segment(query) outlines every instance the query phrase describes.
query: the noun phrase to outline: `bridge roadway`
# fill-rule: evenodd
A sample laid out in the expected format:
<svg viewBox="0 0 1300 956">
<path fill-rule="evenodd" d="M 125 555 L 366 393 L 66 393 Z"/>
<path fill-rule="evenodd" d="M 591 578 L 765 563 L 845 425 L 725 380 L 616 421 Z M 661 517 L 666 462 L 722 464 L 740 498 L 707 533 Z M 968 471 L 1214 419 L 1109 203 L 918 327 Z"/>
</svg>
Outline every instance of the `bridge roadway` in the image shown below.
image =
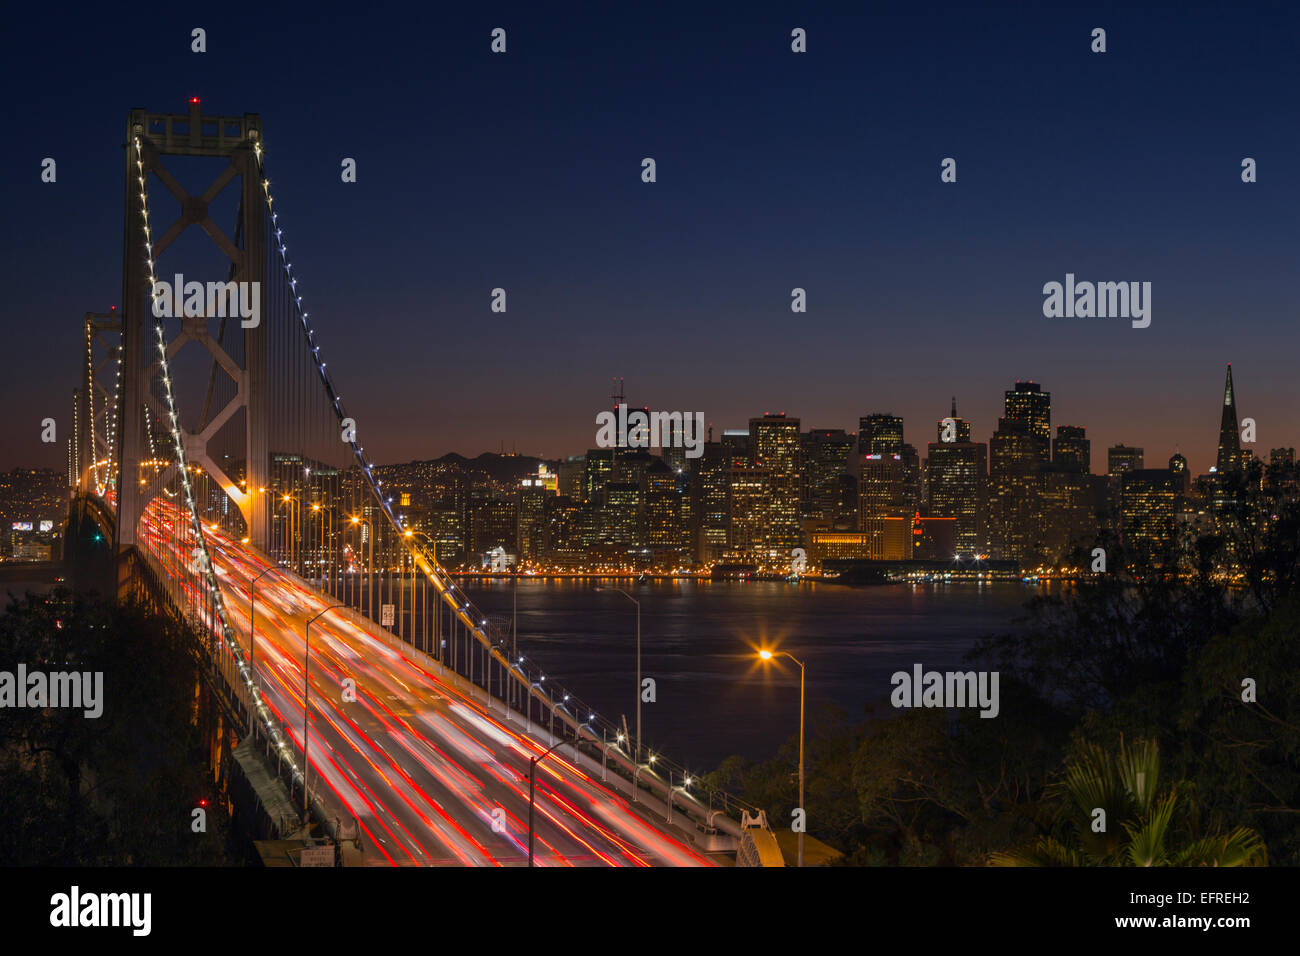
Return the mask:
<svg viewBox="0 0 1300 956">
<path fill-rule="evenodd" d="M 527 865 L 528 761 L 547 745 L 449 685 L 389 641 L 378 624 L 361 626 L 331 611 L 311 627 L 310 755 L 312 786 L 343 821 L 355 816 L 361 825 L 364 862 L 373 865 Z M 541 866 L 712 865 L 678 836 L 571 763 L 562 748 L 538 764 L 536 794 L 536 863 Z M 318 594 L 290 573 L 269 573 L 257 580 L 255 664 L 259 687 L 301 757 L 304 635 L 306 621 L 335 601 Z M 249 583 L 269 565 L 266 559 L 221 532 L 206 534 L 231 621 L 247 658 L 249 627 Z M 170 573 L 184 577 L 192 556 L 174 549 L 170 510 L 153 503 L 141 520 L 141 545 L 150 549 Z M 355 679 L 355 703 L 343 702 L 343 680 Z M 504 829 L 493 826 L 496 809 L 503 810 Z"/>
</svg>

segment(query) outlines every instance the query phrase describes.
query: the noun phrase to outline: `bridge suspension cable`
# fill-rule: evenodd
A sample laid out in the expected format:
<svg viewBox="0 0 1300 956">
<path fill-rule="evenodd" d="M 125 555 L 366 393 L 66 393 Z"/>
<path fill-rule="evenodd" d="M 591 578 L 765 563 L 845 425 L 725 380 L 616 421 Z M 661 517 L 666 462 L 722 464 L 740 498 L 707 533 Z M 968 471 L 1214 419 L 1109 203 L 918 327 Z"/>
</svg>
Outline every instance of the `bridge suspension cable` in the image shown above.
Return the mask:
<svg viewBox="0 0 1300 956">
<path fill-rule="evenodd" d="M 294 569 L 316 589 L 344 599 L 405 641 L 406 595 L 410 594 L 411 645 L 419 619 L 437 663 L 467 677 L 510 706 L 517 706 L 531 724 L 535 712 L 596 747 L 632 780 L 700 810 L 697 797 L 672 783 L 698 777 L 659 754 L 642 766 L 622 748 L 623 730 L 548 676 L 540 665 L 513 651 L 509 637 L 491 624 L 441 565 L 435 548 L 421 544 L 419 533 L 367 455 L 327 366 L 295 275 L 282 220 L 265 167 L 265 148 L 256 128 L 245 125 L 244 153 L 232 161 L 247 179 L 236 217 L 235 242 L 217 242 L 231 259 L 226 285 L 251 275 L 265 284 L 252 292 L 261 315 L 229 340 L 226 332 L 240 328 L 223 313 L 220 327 L 211 328 L 211 315 L 182 310 L 181 332 L 168 344 L 162 317 L 154 316 L 158 381 L 147 386 L 141 405 L 149 456 L 136 476 L 123 461 L 120 478 L 146 498 L 164 493 L 176 500 L 170 525 L 145 534 L 170 533 L 172 551 L 195 556 L 190 569 L 171 572 L 219 642 L 230 686 L 237 685 L 298 786 L 304 776 L 238 642 L 213 561 L 207 529 L 223 525 L 251 547 L 265 549 L 272 562 Z M 152 236 L 146 171 L 154 171 L 177 198 L 187 194 L 153 156 L 159 141 L 138 134 L 130 138 L 151 306 L 165 291 L 154 260 L 193 219 L 191 211 L 156 242 Z M 398 569 L 398 627 L 379 612 L 373 593 L 362 594 L 355 568 L 363 553 L 363 535 L 368 535 L 370 560 L 365 592 L 387 585 L 386 612 L 394 605 L 393 571 Z M 172 360 L 187 342 L 198 342 L 210 354 L 205 393 Z M 181 419 L 177 375 L 201 412 L 187 422 Z M 725 792 L 709 789 L 709 812 L 719 797 L 727 811 L 751 809 Z M 204 207 L 234 175 L 229 169 L 205 193 Z M 341 566 L 349 562 L 347 536 L 358 534 L 350 575 Z M 247 387 L 254 379 L 265 383 L 260 407 Z M 252 439 L 255 424 L 264 440 L 258 451 Z M 208 233 L 220 232 L 210 218 L 202 220 Z M 169 436 L 170 463 L 159 457 Z M 170 290 L 178 305 L 183 290 Z M 377 543 L 382 568 L 373 562 Z M 418 619 L 419 590 L 425 611 Z M 410 568 L 410 586 L 400 580 Z M 255 198 L 261 188 L 264 212 Z M 351 603 L 341 592 L 354 589 Z M 248 429 L 246 445 L 238 431 Z"/>
<path fill-rule="evenodd" d="M 621 727 L 613 721 L 597 716 L 593 708 L 552 679 L 549 683 L 544 670 L 525 656 L 515 654 L 505 636 L 491 628 L 487 618 L 455 583 L 433 554 L 416 540 L 411 528 L 397 514 L 360 442 L 354 436 L 341 439 L 349 446 L 368 491 L 394 533 L 399 553 L 406 553 L 439 597 L 478 643 L 526 693 L 563 718 L 580 738 L 585 728 L 591 742 L 602 746 L 624 739 Z M 323 389 L 335 429 L 331 442 L 346 434 L 345 422 L 353 423 L 329 373 L 295 278 L 282 223 L 265 167 L 265 147 L 258 141 L 253 148 L 270 223 L 270 232 L 279 261 L 281 280 L 287 287 L 286 303 L 300 331 L 313 374 Z M 656 773 L 668 776 L 667 792 L 673 791 L 672 779 L 700 781 L 698 775 L 659 754 L 652 754 L 640 772 L 643 780 Z M 728 812 L 751 811 L 757 814 L 757 809 L 724 791 L 708 788 L 711 802 L 716 796 Z M 377 620 L 372 607 L 369 616 Z"/>
<path fill-rule="evenodd" d="M 218 630 L 225 649 L 237 664 L 238 675 L 244 686 L 244 696 L 256 713 L 265 734 L 291 769 L 292 779 L 307 784 L 303 769 L 298 766 L 284 736 L 257 688 L 250 668 L 235 637 L 210 555 L 202 523 L 196 505 L 185 448 L 185 441 L 174 392 L 162 318 L 155 315 L 154 329 L 157 343 L 159 372 L 167 405 L 166 410 L 177 470 L 184 496 L 184 508 L 188 510 L 198 571 L 205 585 L 205 593 L 201 596 L 210 611 L 208 626 Z M 150 228 L 148 193 L 140 136 L 132 138 L 137 175 L 151 305 L 159 293 Z"/>
</svg>

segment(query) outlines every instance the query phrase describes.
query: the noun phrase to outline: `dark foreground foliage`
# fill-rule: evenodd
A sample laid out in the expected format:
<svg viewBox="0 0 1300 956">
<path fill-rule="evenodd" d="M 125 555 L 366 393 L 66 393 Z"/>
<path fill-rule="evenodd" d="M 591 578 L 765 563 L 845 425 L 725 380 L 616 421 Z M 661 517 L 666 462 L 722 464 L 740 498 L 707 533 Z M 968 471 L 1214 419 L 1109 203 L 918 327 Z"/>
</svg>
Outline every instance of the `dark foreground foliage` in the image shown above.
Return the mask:
<svg viewBox="0 0 1300 956">
<path fill-rule="evenodd" d="M 1093 546 L 1106 547 L 1109 571 L 1029 602 L 1023 629 L 984 641 L 967 657 L 969 669 L 999 671 L 1001 708 L 997 719 L 982 719 L 976 710 L 903 710 L 852 721 L 843 713 L 823 711 L 810 714 L 806 798 L 809 832 L 842 851 L 848 864 L 957 865 L 1009 864 L 1076 865 L 1300 865 L 1300 513 L 1293 484 L 1254 465 L 1224 490 L 1211 532 L 1184 528 L 1161 554 L 1148 558 L 1128 555 L 1116 540 L 1101 539 L 1075 559 L 1085 568 Z M 796 739 L 769 761 L 755 763 L 729 757 L 710 778 L 767 810 L 774 825 L 783 826 L 796 802 Z M 1128 772 L 1137 756 L 1157 762 L 1158 780 Z M 1093 830 L 1094 810 L 1109 808 L 1104 841 Z"/>
<path fill-rule="evenodd" d="M 103 715 L 88 719 L 80 709 L 0 708 L 0 806 L 4 807 L 5 825 L 0 828 L 0 865 L 219 865 L 233 862 L 226 849 L 230 823 L 208 770 L 203 736 L 196 721 L 198 675 L 183 633 L 173 623 L 142 608 L 58 592 L 15 599 L 0 620 L 0 670 L 14 673 L 20 661 L 31 670 L 103 672 Z M 193 832 L 193 811 L 206 800 L 206 833 Z"/>
</svg>

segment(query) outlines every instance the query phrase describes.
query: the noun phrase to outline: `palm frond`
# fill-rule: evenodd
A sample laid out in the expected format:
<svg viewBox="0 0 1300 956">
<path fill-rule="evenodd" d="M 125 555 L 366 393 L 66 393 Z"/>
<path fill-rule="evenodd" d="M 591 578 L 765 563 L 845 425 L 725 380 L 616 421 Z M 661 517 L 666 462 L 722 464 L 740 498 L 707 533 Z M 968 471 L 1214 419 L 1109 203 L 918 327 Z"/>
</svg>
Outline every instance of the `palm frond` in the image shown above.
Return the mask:
<svg viewBox="0 0 1300 956">
<path fill-rule="evenodd" d="M 1039 839 L 1028 847 L 1018 851 L 991 854 L 988 865 L 999 867 L 1078 867 L 1094 865 L 1085 854 L 1054 839 L 1045 837 Z"/>
<path fill-rule="evenodd" d="M 1125 791 L 1129 794 L 1140 814 L 1149 815 L 1158 788 L 1160 763 L 1158 745 L 1153 739 L 1138 739 L 1131 748 L 1126 748 L 1121 736 L 1118 763 L 1118 774 Z"/>
<path fill-rule="evenodd" d="M 1177 866 L 1217 866 L 1226 867 L 1267 865 L 1267 849 L 1260 835 L 1252 829 L 1245 827 L 1238 827 L 1228 834 L 1212 834 L 1195 841 L 1178 853 L 1172 862 Z"/>
<path fill-rule="evenodd" d="M 1158 800 L 1152 813 L 1138 824 L 1125 822 L 1123 826 L 1129 837 L 1128 856 L 1130 863 L 1135 866 L 1146 867 L 1168 865 L 1169 860 L 1165 845 L 1174 810 L 1178 801 L 1177 789 L 1173 789 L 1163 798 Z"/>
</svg>

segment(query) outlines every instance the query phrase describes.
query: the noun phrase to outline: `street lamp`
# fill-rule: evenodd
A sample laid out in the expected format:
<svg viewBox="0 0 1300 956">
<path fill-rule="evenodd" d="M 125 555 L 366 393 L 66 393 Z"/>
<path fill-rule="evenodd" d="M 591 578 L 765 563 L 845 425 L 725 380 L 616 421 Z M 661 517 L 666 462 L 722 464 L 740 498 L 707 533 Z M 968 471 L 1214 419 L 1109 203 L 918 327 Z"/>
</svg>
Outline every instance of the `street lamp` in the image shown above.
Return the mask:
<svg viewBox="0 0 1300 956">
<path fill-rule="evenodd" d="M 398 571 L 399 587 L 399 602 L 401 606 L 401 611 L 398 617 L 398 625 L 399 637 L 405 640 L 406 608 L 406 567 L 409 558 L 411 565 L 411 611 L 412 627 L 414 631 L 414 620 L 415 616 L 414 603 L 414 594 L 415 570 L 414 555 L 410 552 L 413 546 L 410 542 L 413 531 L 407 527 L 403 532 L 403 537 L 406 541 L 405 547 L 399 554 L 399 567 Z M 414 645 L 414 635 L 411 641 Z"/>
<path fill-rule="evenodd" d="M 374 618 L 373 604 L 374 542 L 374 531 L 372 523 L 356 516 L 351 516 L 351 524 L 366 527 L 366 536 L 368 540 L 368 562 L 369 568 L 367 574 L 367 601 L 366 612 L 369 617 Z"/>
<path fill-rule="evenodd" d="M 624 595 L 636 605 L 637 611 L 637 643 L 636 704 L 636 752 L 634 758 L 634 763 L 639 763 L 641 747 L 641 699 L 642 695 L 641 660 L 641 637 L 640 614 L 640 603 L 625 590 L 618 588 L 595 587 L 596 591 L 610 590 L 615 591 Z"/>
<path fill-rule="evenodd" d="M 312 502 L 311 507 L 311 513 L 320 519 L 320 526 L 318 530 L 318 537 L 314 545 L 311 536 L 311 525 L 309 519 L 304 532 L 304 546 L 303 550 L 304 574 L 310 580 L 314 581 L 320 573 L 322 547 L 320 539 L 324 536 L 324 521 L 325 515 L 321 510 L 320 502 Z M 306 571 L 309 559 L 313 568 L 311 572 Z"/>
<path fill-rule="evenodd" d="M 538 763 L 568 741 L 561 738 L 543 753 L 530 758 L 529 778 L 528 849 L 528 865 L 531 869 L 534 865 L 534 815 L 535 793 L 535 776 Z M 574 743 L 575 749 L 581 738 L 581 728 L 589 725 L 585 722 L 576 729 Z"/>
<path fill-rule="evenodd" d="M 303 722 L 303 738 L 304 760 L 303 772 L 304 780 L 303 811 L 304 826 L 308 817 L 308 788 L 307 783 L 309 771 L 308 750 L 308 736 L 309 732 L 308 719 L 309 712 L 308 699 L 309 691 L 308 676 L 310 649 L 310 626 L 319 618 L 330 611 L 345 606 L 339 603 L 326 608 L 307 621 L 305 629 Z"/>
<path fill-rule="evenodd" d="M 300 502 L 286 493 L 281 499 L 289 506 L 286 510 L 289 523 L 290 566 L 294 568 L 297 551 L 296 534 L 300 524 Z"/>
<path fill-rule="evenodd" d="M 805 691 L 805 668 L 803 663 L 787 652 L 774 652 L 765 649 L 759 651 L 759 658 L 764 661 L 771 661 L 777 656 L 785 656 L 800 667 L 800 727 L 799 750 L 799 810 L 804 811 L 804 713 Z M 798 866 L 802 868 L 804 857 L 804 833 L 802 828 L 798 834 Z M 805 815 L 804 829 L 806 829 L 806 813 Z"/>
</svg>

